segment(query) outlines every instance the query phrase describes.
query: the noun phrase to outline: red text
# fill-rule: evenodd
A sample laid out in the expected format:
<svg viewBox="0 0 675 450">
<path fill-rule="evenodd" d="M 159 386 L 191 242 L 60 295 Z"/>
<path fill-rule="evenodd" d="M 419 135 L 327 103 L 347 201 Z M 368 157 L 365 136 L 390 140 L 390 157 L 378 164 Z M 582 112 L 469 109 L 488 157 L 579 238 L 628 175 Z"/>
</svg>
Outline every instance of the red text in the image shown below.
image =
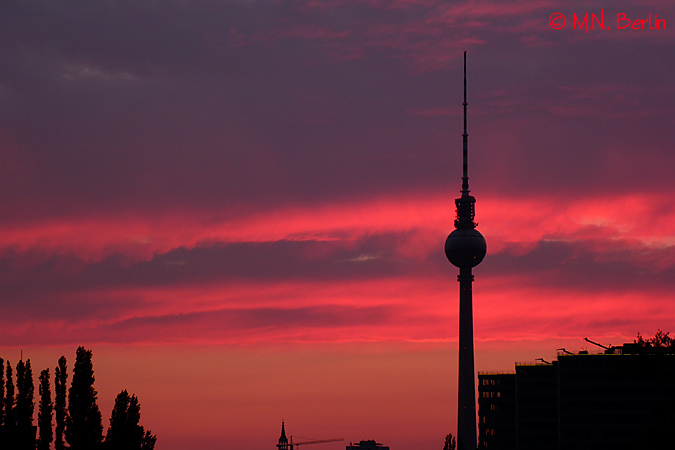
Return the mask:
<svg viewBox="0 0 675 450">
<path fill-rule="evenodd" d="M 648 14 L 648 18 L 644 19 L 638 19 L 632 20 L 627 18 L 625 13 L 617 13 L 617 29 L 631 29 L 635 30 L 652 29 L 665 29 L 665 19 L 657 19 L 658 14 L 654 14 L 653 19 L 651 13 Z"/>
</svg>

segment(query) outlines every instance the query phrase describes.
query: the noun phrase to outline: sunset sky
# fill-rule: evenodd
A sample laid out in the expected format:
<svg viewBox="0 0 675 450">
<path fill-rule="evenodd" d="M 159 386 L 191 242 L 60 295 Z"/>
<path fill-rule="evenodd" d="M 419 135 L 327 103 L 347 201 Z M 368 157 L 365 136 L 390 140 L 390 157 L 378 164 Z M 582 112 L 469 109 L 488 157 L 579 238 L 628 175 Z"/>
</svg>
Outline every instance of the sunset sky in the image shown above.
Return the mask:
<svg viewBox="0 0 675 450">
<path fill-rule="evenodd" d="M 284 419 L 289 435 L 313 438 L 376 439 L 395 450 L 442 449 L 445 434 L 456 431 L 458 304 L 457 269 L 446 261 L 442 244 L 453 229 L 454 203 L 461 186 L 462 54 L 468 51 L 469 171 L 479 228 L 487 240 L 488 255 L 474 271 L 474 328 L 477 370 L 511 370 L 515 361 L 555 358 L 555 348 L 588 349 L 583 337 L 615 346 L 660 329 L 675 332 L 675 8 L 673 1 L 208 0 L 3 0 L 0 6 L 0 356 L 15 364 L 22 350 L 37 374 L 65 355 L 71 368 L 79 344 L 93 350 L 96 385 L 106 430 L 115 394 L 125 388 L 139 397 L 143 424 L 158 436 L 157 450 L 273 450 Z M 605 29 L 575 29 L 574 14 L 604 17 Z M 643 29 L 617 28 L 617 16 L 648 20 Z M 566 26 L 554 30 L 548 19 L 558 11 L 566 16 Z M 308 447 L 320 450 L 345 449 L 341 442 Z"/>
</svg>

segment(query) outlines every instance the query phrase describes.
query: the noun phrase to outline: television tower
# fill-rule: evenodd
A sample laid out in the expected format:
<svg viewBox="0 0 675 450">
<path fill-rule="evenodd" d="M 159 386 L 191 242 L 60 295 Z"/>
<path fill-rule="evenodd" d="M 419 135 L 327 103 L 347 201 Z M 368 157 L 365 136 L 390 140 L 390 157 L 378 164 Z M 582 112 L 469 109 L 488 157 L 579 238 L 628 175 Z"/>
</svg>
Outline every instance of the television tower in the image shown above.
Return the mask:
<svg viewBox="0 0 675 450">
<path fill-rule="evenodd" d="M 463 171 L 461 197 L 455 200 L 456 210 L 455 229 L 448 237 L 445 243 L 445 252 L 448 259 L 453 265 L 459 268 L 459 298 L 460 302 L 459 329 L 458 408 L 457 450 L 476 450 L 477 444 L 475 381 L 472 305 L 472 268 L 480 264 L 486 254 L 486 241 L 480 232 L 476 230 L 477 223 L 474 222 L 475 210 L 475 198 L 469 194 L 468 177 L 467 93 L 466 86 L 466 52 L 464 52 L 464 96 Z"/>
</svg>

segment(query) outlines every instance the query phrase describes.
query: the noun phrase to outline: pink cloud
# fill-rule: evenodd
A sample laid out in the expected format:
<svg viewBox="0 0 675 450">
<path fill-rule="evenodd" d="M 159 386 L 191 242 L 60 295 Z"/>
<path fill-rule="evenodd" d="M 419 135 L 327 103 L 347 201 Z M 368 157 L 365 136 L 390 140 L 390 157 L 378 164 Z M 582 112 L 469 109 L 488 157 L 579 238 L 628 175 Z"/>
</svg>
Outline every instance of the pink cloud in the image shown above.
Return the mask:
<svg viewBox="0 0 675 450">
<path fill-rule="evenodd" d="M 390 198 L 376 198 L 355 202 L 285 207 L 275 210 L 253 212 L 245 215 L 224 217 L 216 211 L 189 211 L 149 215 L 137 214 L 120 214 L 111 219 L 107 217 L 85 216 L 13 226 L 4 225 L 0 237 L 0 248 L 10 249 L 21 254 L 32 252 L 36 254 L 73 254 L 86 261 L 97 261 L 111 254 L 121 254 L 138 261 L 181 247 L 191 248 L 209 243 L 296 241 L 312 240 L 349 242 L 369 235 L 410 231 L 421 237 L 418 250 L 425 254 L 433 251 L 435 243 L 427 242 L 429 233 L 445 234 L 452 231 L 453 209 L 452 195 L 420 194 Z M 630 194 L 579 198 L 530 198 L 478 196 L 477 218 L 484 233 L 489 236 L 490 252 L 500 252 L 507 243 L 531 244 L 543 239 L 580 240 L 590 229 L 593 234 L 585 237 L 601 237 L 619 240 L 632 239 L 649 246 L 668 246 L 674 244 L 674 235 L 668 231 L 675 227 L 674 205 L 670 195 L 648 194 Z"/>
</svg>

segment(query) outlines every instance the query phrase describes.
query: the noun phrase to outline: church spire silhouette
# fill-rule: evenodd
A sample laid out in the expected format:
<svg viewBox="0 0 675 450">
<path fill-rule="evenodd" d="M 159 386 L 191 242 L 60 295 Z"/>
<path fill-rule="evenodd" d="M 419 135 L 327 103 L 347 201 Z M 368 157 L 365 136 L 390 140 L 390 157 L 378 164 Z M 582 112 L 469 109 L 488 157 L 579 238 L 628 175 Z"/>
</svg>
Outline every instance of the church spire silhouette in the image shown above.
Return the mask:
<svg viewBox="0 0 675 450">
<path fill-rule="evenodd" d="M 285 424 L 283 420 L 282 422 L 282 426 L 281 433 L 277 446 L 278 450 L 289 450 L 291 447 L 285 432 Z"/>
<path fill-rule="evenodd" d="M 475 216 L 475 198 L 469 194 L 468 158 L 467 108 L 466 53 L 464 51 L 464 94 L 463 171 L 461 197 L 455 200 L 456 209 L 455 230 L 446 238 L 445 251 L 448 260 L 459 269 L 458 281 L 460 290 L 459 295 L 460 308 L 459 331 L 458 407 L 457 450 L 476 450 L 477 444 L 475 382 L 475 373 L 473 339 L 472 296 L 472 283 L 474 279 L 472 268 L 480 264 L 486 254 L 486 242 L 481 233 L 476 229 Z"/>
</svg>

